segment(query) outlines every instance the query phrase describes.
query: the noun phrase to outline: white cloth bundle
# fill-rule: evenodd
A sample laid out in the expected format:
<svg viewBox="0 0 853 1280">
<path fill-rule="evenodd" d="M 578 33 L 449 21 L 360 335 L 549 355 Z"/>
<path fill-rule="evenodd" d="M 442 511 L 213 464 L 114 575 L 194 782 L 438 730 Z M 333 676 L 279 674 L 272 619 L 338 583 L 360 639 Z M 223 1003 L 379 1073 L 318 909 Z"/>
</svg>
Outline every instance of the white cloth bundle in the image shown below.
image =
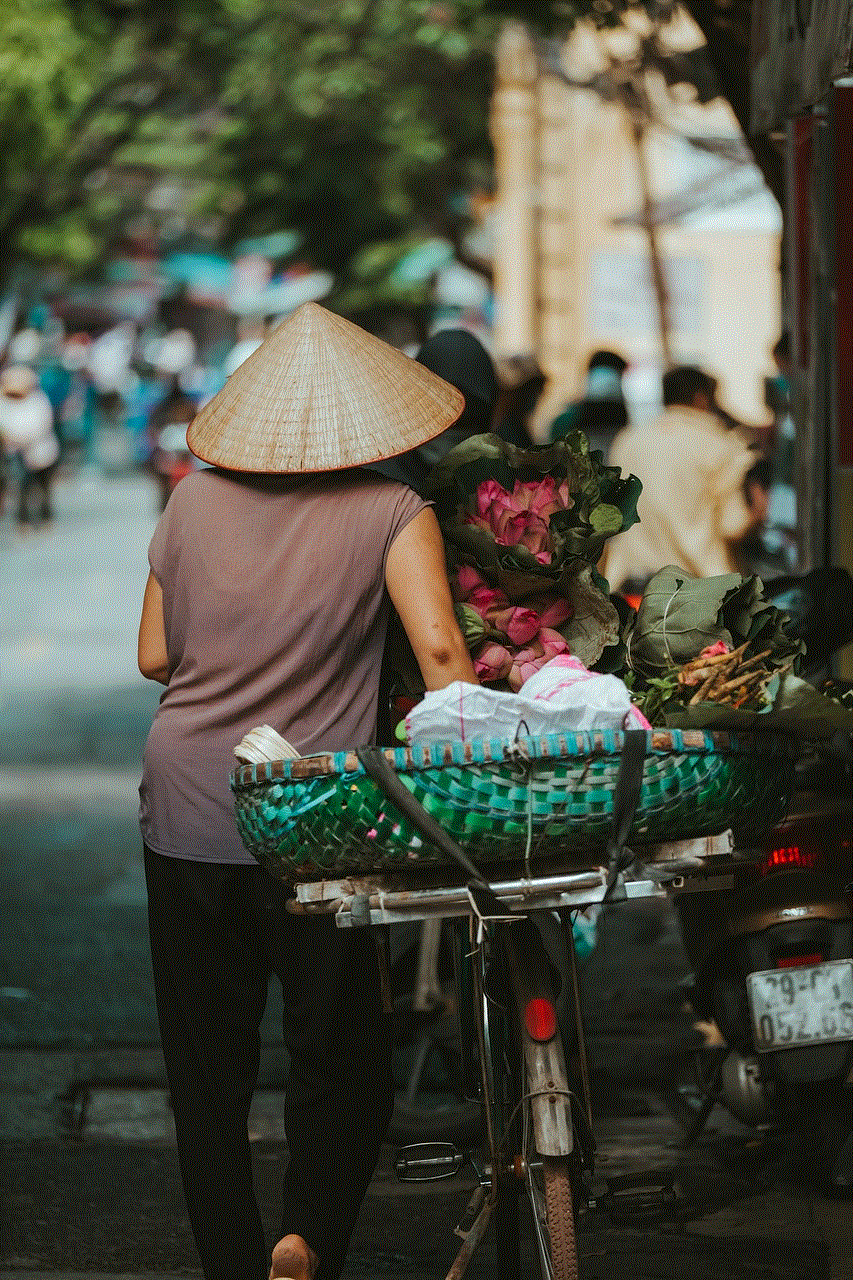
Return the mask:
<svg viewBox="0 0 853 1280">
<path fill-rule="evenodd" d="M 300 758 L 299 752 L 269 725 L 262 725 L 249 731 L 234 750 L 235 757 L 242 763 L 263 763 L 269 761 Z"/>
</svg>

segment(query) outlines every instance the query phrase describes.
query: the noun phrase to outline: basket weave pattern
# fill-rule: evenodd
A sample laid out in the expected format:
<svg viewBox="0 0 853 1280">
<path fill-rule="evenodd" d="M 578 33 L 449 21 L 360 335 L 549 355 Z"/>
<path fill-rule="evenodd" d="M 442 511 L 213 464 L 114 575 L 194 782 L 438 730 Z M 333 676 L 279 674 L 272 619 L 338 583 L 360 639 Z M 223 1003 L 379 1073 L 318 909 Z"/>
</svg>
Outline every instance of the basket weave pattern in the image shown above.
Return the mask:
<svg viewBox="0 0 853 1280">
<path fill-rule="evenodd" d="M 614 731 L 519 739 L 509 759 L 504 743 L 455 743 L 387 753 L 405 785 L 467 853 L 484 864 L 523 856 L 530 831 L 532 859 L 602 848 L 608 837 L 622 736 Z M 307 879 L 444 863 L 446 858 L 419 838 L 349 753 L 316 758 L 323 771 L 313 771 L 311 760 L 242 766 L 232 776 L 237 825 L 246 848 L 272 873 L 284 879 Z M 676 730 L 650 733 L 639 806 L 628 844 L 657 843 L 714 834 L 731 826 L 741 839 L 759 836 L 784 815 L 793 780 L 794 751 L 786 739 L 772 735 L 682 733 Z"/>
</svg>

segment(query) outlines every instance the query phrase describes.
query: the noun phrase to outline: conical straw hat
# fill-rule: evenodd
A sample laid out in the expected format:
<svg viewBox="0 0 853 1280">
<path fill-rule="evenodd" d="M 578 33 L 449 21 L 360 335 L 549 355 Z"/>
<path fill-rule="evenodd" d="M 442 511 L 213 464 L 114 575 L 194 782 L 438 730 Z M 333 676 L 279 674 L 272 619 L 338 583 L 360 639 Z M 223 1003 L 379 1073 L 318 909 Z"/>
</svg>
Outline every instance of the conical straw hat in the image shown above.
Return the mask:
<svg viewBox="0 0 853 1280">
<path fill-rule="evenodd" d="M 312 302 L 296 309 L 228 379 L 221 391 L 196 415 L 187 433 L 189 448 L 203 461 L 240 472 L 289 473 L 327 471 L 367 464 L 405 452 L 438 435 L 458 418 L 465 404 L 463 394 L 422 365 L 348 321 Z"/>
</svg>

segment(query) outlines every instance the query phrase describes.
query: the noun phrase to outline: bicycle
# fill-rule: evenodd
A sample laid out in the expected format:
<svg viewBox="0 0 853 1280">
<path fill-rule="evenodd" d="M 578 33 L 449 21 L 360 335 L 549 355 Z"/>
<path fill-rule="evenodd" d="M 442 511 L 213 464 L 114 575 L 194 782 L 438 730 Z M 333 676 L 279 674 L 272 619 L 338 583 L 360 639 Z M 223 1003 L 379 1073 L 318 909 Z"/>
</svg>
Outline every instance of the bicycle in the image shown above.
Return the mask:
<svg viewBox="0 0 853 1280">
<path fill-rule="evenodd" d="M 590 1207 L 595 1148 L 572 933 L 561 925 L 567 913 L 592 903 L 665 893 L 689 876 L 715 877 L 726 871 L 731 842 L 712 838 L 731 824 L 730 796 L 738 795 L 740 828 L 763 826 L 785 802 L 786 764 L 794 759 L 782 740 L 763 735 L 760 749 L 749 735 L 657 732 L 580 734 L 495 744 L 443 744 L 417 749 L 366 749 L 303 761 L 244 766 L 233 779 L 239 829 L 247 846 L 274 874 L 297 877 L 289 910 L 305 914 L 333 911 L 340 928 L 438 918 L 467 922 L 467 934 L 458 937 L 459 1010 L 468 1090 L 476 1082 L 484 1117 L 486 1160 L 482 1163 L 446 1143 L 403 1148 L 395 1165 L 404 1181 L 453 1177 L 470 1157 L 479 1183 L 457 1230 L 463 1241 L 446 1280 L 460 1280 L 491 1222 L 502 1277 L 520 1278 L 520 1190 L 529 1207 L 542 1280 L 578 1280 L 576 1220 Z M 466 784 L 486 774 L 490 804 Z M 579 1086 L 568 1072 L 564 1037 L 574 1051 Z M 492 870 L 488 880 L 470 859 L 462 842 Z M 542 779 L 550 799 L 540 805 Z"/>
</svg>

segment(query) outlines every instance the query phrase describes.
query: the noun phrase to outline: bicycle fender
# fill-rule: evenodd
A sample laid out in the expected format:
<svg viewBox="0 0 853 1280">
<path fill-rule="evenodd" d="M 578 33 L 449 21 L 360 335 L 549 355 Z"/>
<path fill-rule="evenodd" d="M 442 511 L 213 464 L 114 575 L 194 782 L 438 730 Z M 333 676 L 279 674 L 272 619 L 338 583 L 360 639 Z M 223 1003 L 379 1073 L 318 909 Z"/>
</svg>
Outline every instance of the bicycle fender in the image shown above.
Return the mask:
<svg viewBox="0 0 853 1280">
<path fill-rule="evenodd" d="M 545 1156 L 561 1156 L 570 1154 L 574 1147 L 574 1140 L 570 1098 L 564 1057 L 558 1036 L 544 1043 L 535 1041 L 525 1032 L 522 1037 L 533 1126 L 535 1147 L 539 1154 Z"/>
</svg>

